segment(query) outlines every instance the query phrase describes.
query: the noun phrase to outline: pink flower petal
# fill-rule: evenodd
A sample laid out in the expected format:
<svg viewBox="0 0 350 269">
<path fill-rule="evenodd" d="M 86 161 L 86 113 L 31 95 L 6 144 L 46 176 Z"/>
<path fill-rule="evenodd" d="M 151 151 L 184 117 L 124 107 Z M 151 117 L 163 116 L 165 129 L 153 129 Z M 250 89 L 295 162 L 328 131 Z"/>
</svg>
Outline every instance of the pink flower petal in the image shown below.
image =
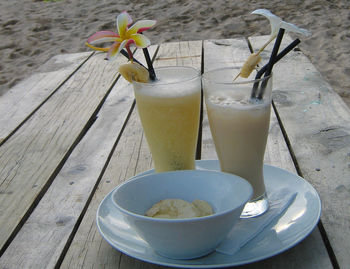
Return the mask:
<svg viewBox="0 0 350 269">
<path fill-rule="evenodd" d="M 134 42 L 136 46 L 136 47 L 141 48 L 145 48 L 152 44 L 151 43 L 149 39 L 144 35 L 140 34 L 134 34 L 129 37 L 134 41 Z"/>
<path fill-rule="evenodd" d="M 139 33 L 144 31 L 152 27 L 156 24 L 156 21 L 154 20 L 139 20 L 141 21 L 137 21 L 130 29 L 129 27 L 128 33 L 129 35 Z"/>
<path fill-rule="evenodd" d="M 98 32 L 97 32 L 88 38 L 87 42 L 90 44 L 92 44 L 102 42 L 111 42 L 116 41 L 117 38 L 119 38 L 119 35 L 111 31 L 100 31 Z"/>
<path fill-rule="evenodd" d="M 123 11 L 124 14 L 125 12 L 128 18 L 128 28 L 133 22 L 132 17 L 129 15 L 127 11 Z"/>
</svg>

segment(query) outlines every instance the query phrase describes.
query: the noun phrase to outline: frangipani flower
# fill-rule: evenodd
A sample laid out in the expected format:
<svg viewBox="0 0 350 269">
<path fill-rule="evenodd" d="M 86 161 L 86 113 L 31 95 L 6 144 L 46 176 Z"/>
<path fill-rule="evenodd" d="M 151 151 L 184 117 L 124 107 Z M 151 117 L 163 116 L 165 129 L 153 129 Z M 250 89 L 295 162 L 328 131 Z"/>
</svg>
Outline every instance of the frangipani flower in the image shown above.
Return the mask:
<svg viewBox="0 0 350 269">
<path fill-rule="evenodd" d="M 276 37 L 278 33 L 280 28 L 282 28 L 286 30 L 287 31 L 298 33 L 309 37 L 310 33 L 307 29 L 300 28 L 295 25 L 291 23 L 288 23 L 284 21 L 279 17 L 275 15 L 268 10 L 264 9 L 258 9 L 254 11 L 253 10 L 252 14 L 257 14 L 265 16 L 269 21 L 270 23 L 271 31 L 270 38 L 259 51 L 259 53 L 264 50 L 265 47 Z"/>
<path fill-rule="evenodd" d="M 144 48 L 148 47 L 151 43 L 149 39 L 141 33 L 155 25 L 156 21 L 154 20 L 142 20 L 138 21 L 130 27 L 129 27 L 132 23 L 132 19 L 128 13 L 124 11 L 117 18 L 117 27 L 118 33 L 110 31 L 100 31 L 96 33 L 89 37 L 86 43 L 87 46 L 95 50 L 108 52 L 107 55 L 107 60 L 114 60 L 121 50 L 125 47 L 127 50 L 131 61 L 133 60 L 132 53 L 130 49 L 130 45 L 134 44 L 138 48 Z M 103 42 L 113 42 L 112 46 L 106 48 L 102 47 L 98 47 L 94 46 L 94 44 Z"/>
<path fill-rule="evenodd" d="M 264 9 L 258 9 L 254 11 L 253 10 L 252 14 L 257 14 L 265 16 L 269 20 L 271 28 L 271 32 L 269 40 L 262 46 L 258 52 L 251 54 L 247 60 L 244 64 L 239 74 L 235 78 L 235 79 L 240 76 L 244 78 L 247 78 L 261 60 L 260 54 L 266 47 L 270 42 L 276 38 L 278 33 L 281 27 L 287 31 L 293 32 L 305 35 L 309 37 L 310 33 L 307 29 L 300 28 L 295 25 L 291 23 L 288 23 L 284 21 L 279 17 L 275 15 L 268 10 Z"/>
</svg>

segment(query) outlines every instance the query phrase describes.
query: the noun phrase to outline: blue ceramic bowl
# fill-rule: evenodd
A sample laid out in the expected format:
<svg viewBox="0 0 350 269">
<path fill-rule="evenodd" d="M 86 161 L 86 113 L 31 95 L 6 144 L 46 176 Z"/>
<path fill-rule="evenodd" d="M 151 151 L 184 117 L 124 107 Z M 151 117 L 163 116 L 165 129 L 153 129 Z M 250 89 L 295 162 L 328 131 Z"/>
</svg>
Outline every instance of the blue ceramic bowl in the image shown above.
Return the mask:
<svg viewBox="0 0 350 269">
<path fill-rule="evenodd" d="M 225 238 L 238 220 L 245 204 L 251 198 L 253 190 L 251 186 L 246 180 L 231 174 L 206 170 L 185 170 L 162 173 L 148 174 L 134 178 L 118 186 L 112 193 L 112 201 L 117 210 L 121 211 L 129 225 L 134 228 L 143 239 L 159 254 L 166 257 L 176 259 L 190 259 L 203 256 L 213 251 Z M 214 211 L 214 215 L 187 219 L 159 219 L 145 216 L 146 211 L 155 203 L 168 198 L 182 199 L 191 202 L 196 199 L 205 200 L 211 205 Z"/>
</svg>

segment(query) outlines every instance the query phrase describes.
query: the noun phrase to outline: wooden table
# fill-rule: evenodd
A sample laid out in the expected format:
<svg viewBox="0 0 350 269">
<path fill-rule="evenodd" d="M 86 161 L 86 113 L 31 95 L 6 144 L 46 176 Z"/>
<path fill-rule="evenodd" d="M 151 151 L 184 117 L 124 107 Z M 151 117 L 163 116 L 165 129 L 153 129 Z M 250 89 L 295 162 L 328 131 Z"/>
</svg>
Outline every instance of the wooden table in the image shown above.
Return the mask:
<svg viewBox="0 0 350 269">
<path fill-rule="evenodd" d="M 152 167 L 152 159 L 134 105 L 134 98 L 131 86 L 118 76 L 117 65 L 127 60 L 121 55 L 116 62 L 104 61 L 105 54 L 88 52 L 75 54 L 60 55 L 50 60 L 39 72 L 0 97 L 0 268 L 156 268 L 160 267 L 134 259 L 115 250 L 102 239 L 95 224 L 96 210 L 103 197 L 117 185 L 135 175 Z M 300 50 L 296 49 L 274 67 L 274 105 L 265 162 L 299 174 L 311 183 L 320 194 L 323 209 L 320 223 L 306 239 L 296 246 L 275 257 L 240 267 L 250 268 L 350 268 L 350 113 L 349 109 Z M 167 43 L 149 48 L 156 66 L 175 65 L 193 66 L 203 71 L 229 65 L 241 65 L 250 53 L 248 43 L 256 50 L 269 37 L 261 36 L 247 39 L 213 40 Z M 198 159 L 215 159 L 216 155 L 204 110 Z M 269 46 L 263 55 L 265 61 L 271 50 Z M 282 47 L 292 40 L 287 35 Z M 138 51 L 135 57 L 141 60 L 143 55 Z"/>
</svg>

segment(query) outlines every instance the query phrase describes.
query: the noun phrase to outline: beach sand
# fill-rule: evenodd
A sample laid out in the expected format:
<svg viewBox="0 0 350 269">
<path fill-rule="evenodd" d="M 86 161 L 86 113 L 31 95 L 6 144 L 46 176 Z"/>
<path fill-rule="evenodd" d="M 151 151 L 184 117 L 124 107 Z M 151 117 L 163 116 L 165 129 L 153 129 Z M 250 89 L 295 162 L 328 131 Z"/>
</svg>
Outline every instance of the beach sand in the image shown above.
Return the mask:
<svg viewBox="0 0 350 269">
<path fill-rule="evenodd" d="M 266 34 L 270 33 L 269 23 L 264 17 L 250 14 L 256 8 L 267 8 L 286 21 L 291 22 L 312 32 L 312 36 L 308 38 L 301 37 L 302 41 L 299 47 L 310 59 L 334 89 L 350 105 L 350 1 L 346 0 L 290 0 L 286 1 L 270 0 L 263 4 L 259 1 L 227 0 L 151 0 L 147 1 L 75 0 L 46 1 L 32 0 L 0 0 L 0 96 L 19 82 L 37 71 L 39 67 L 53 56 L 58 54 L 91 51 L 84 44 L 88 36 L 100 30 L 115 30 L 115 17 L 122 11 L 127 10 L 135 20 L 146 19 L 157 19 L 157 25 L 146 33 L 154 44 L 166 41 L 216 39 Z"/>
</svg>

